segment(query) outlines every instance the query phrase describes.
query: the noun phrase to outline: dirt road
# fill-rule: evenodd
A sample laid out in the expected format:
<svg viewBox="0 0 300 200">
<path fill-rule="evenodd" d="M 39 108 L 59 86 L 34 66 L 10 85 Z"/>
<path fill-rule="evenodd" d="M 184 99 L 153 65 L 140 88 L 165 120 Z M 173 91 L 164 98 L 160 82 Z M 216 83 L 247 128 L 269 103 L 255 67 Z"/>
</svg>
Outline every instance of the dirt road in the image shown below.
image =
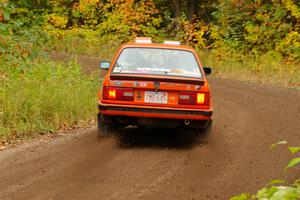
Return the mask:
<svg viewBox="0 0 300 200">
<path fill-rule="evenodd" d="M 49 141 L 38 141 L 0 152 L 0 199 L 126 199 L 130 200 L 143 199 L 149 200 L 158 199 L 227 199 L 231 196 L 243 192 L 252 192 L 265 185 L 270 180 L 276 178 L 294 179 L 298 175 L 296 170 L 290 170 L 285 176 L 282 170 L 290 157 L 284 146 L 271 151 L 270 144 L 283 139 L 289 141 L 291 145 L 300 145 L 300 92 L 293 90 L 234 81 L 211 78 L 215 107 L 213 130 L 209 135 L 199 135 L 195 133 L 165 130 L 129 130 L 118 138 L 97 139 L 95 128 L 81 131 Z"/>
</svg>

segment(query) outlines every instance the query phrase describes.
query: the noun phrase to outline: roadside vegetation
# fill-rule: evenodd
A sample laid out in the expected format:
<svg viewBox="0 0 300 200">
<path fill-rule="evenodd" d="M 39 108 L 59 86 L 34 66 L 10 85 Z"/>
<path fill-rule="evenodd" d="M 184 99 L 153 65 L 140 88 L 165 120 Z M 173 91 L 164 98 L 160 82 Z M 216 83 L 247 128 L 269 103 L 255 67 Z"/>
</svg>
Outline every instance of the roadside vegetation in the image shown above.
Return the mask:
<svg viewBox="0 0 300 200">
<path fill-rule="evenodd" d="M 264 187 L 261 189 L 255 194 L 249 194 L 245 193 L 237 196 L 232 197 L 231 200 L 296 200 L 300 199 L 300 176 L 299 179 L 294 180 L 292 183 L 290 183 L 284 180 L 273 180 L 267 185 L 269 186 Z M 284 170 L 285 172 L 289 169 L 292 168 L 299 167 L 300 161 L 299 153 L 300 151 L 300 147 L 288 147 L 289 152 L 293 155 L 293 157 L 289 162 L 285 168 Z M 279 145 L 285 145 L 288 143 L 285 141 L 279 141 L 271 146 L 271 150 Z"/>
<path fill-rule="evenodd" d="M 4 23 L 0 23 L 0 128 L 0 144 L 7 143 L 26 138 L 31 138 L 38 133 L 50 133 L 66 127 L 75 126 L 87 120 L 92 119 L 96 109 L 96 102 L 95 93 L 98 84 L 95 76 L 87 75 L 82 73 L 81 66 L 74 62 L 64 63 L 60 63 L 52 61 L 47 57 L 46 49 L 49 38 L 40 28 L 37 24 L 30 26 L 26 26 L 26 18 L 11 18 L 15 8 L 14 5 L 6 4 L 6 7 L 2 4 L 4 11 L 2 15 Z"/>
</svg>

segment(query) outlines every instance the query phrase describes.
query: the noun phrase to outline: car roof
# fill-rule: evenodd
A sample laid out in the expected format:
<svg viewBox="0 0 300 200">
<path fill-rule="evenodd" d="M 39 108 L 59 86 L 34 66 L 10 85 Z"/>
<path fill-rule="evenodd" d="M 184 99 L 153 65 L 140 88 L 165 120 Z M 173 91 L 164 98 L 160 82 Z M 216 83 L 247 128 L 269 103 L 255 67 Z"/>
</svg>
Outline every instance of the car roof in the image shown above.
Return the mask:
<svg viewBox="0 0 300 200">
<path fill-rule="evenodd" d="M 194 49 L 188 46 L 184 45 L 168 44 L 149 43 L 140 43 L 130 42 L 132 43 L 128 43 L 121 46 L 121 48 L 135 47 L 142 48 L 142 47 L 147 48 L 156 48 L 169 49 L 180 50 L 193 51 L 194 53 Z"/>
</svg>

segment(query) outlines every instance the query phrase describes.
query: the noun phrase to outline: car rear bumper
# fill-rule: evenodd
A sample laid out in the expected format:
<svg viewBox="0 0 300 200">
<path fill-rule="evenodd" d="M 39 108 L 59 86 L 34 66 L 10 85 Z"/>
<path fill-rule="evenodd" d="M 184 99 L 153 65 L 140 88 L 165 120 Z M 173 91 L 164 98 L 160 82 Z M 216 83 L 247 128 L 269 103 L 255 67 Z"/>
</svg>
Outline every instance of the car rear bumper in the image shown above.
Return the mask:
<svg viewBox="0 0 300 200">
<path fill-rule="evenodd" d="M 188 119 L 193 120 L 207 120 L 211 119 L 213 112 L 212 110 L 198 110 L 184 109 L 166 108 L 145 107 L 141 107 L 133 106 L 135 107 L 121 105 L 107 104 L 98 104 L 99 112 L 100 113 L 104 115 L 119 116 L 141 117 L 160 118 Z"/>
</svg>

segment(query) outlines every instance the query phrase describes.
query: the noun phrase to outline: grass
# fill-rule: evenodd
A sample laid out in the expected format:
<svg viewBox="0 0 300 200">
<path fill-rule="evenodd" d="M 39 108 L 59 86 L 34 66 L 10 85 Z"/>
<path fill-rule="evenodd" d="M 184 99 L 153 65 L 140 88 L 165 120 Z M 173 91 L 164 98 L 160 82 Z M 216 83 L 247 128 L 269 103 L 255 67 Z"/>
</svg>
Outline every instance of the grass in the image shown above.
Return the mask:
<svg viewBox="0 0 300 200">
<path fill-rule="evenodd" d="M 65 35 L 59 38 L 55 37 L 55 36 L 51 38 L 48 42 L 48 50 L 51 51 L 58 52 L 67 53 L 71 55 L 79 55 L 96 56 L 99 58 L 106 60 L 110 60 L 117 50 L 120 45 L 122 44 L 121 41 L 117 40 L 102 41 L 102 38 L 97 37 L 97 32 L 92 30 L 86 30 L 82 32 L 75 32 L 70 30 L 64 32 Z"/>
<path fill-rule="evenodd" d="M 200 51 L 200 58 L 202 58 L 203 65 L 212 67 L 215 75 L 224 78 L 230 78 L 237 79 L 243 81 L 258 82 L 262 82 L 262 83 L 279 85 L 287 87 L 292 87 L 298 89 L 300 88 L 300 65 L 295 63 L 284 63 L 271 57 L 266 56 L 255 60 L 255 59 L 249 57 L 245 57 L 241 60 L 232 59 L 229 57 L 217 57 L 213 54 L 205 51 Z"/>
<path fill-rule="evenodd" d="M 27 71 L 14 74 L 4 70 L 4 66 L 0 66 L 0 141 L 12 141 L 19 138 L 32 137 L 38 133 L 54 132 L 65 126 L 71 126 L 80 123 L 81 121 L 91 119 L 96 113 L 96 98 L 98 82 L 95 76 L 86 75 L 81 72 L 81 68 L 78 64 L 71 62 L 64 64 L 51 61 L 46 59 L 38 61 L 32 63 L 30 67 Z"/>
</svg>

